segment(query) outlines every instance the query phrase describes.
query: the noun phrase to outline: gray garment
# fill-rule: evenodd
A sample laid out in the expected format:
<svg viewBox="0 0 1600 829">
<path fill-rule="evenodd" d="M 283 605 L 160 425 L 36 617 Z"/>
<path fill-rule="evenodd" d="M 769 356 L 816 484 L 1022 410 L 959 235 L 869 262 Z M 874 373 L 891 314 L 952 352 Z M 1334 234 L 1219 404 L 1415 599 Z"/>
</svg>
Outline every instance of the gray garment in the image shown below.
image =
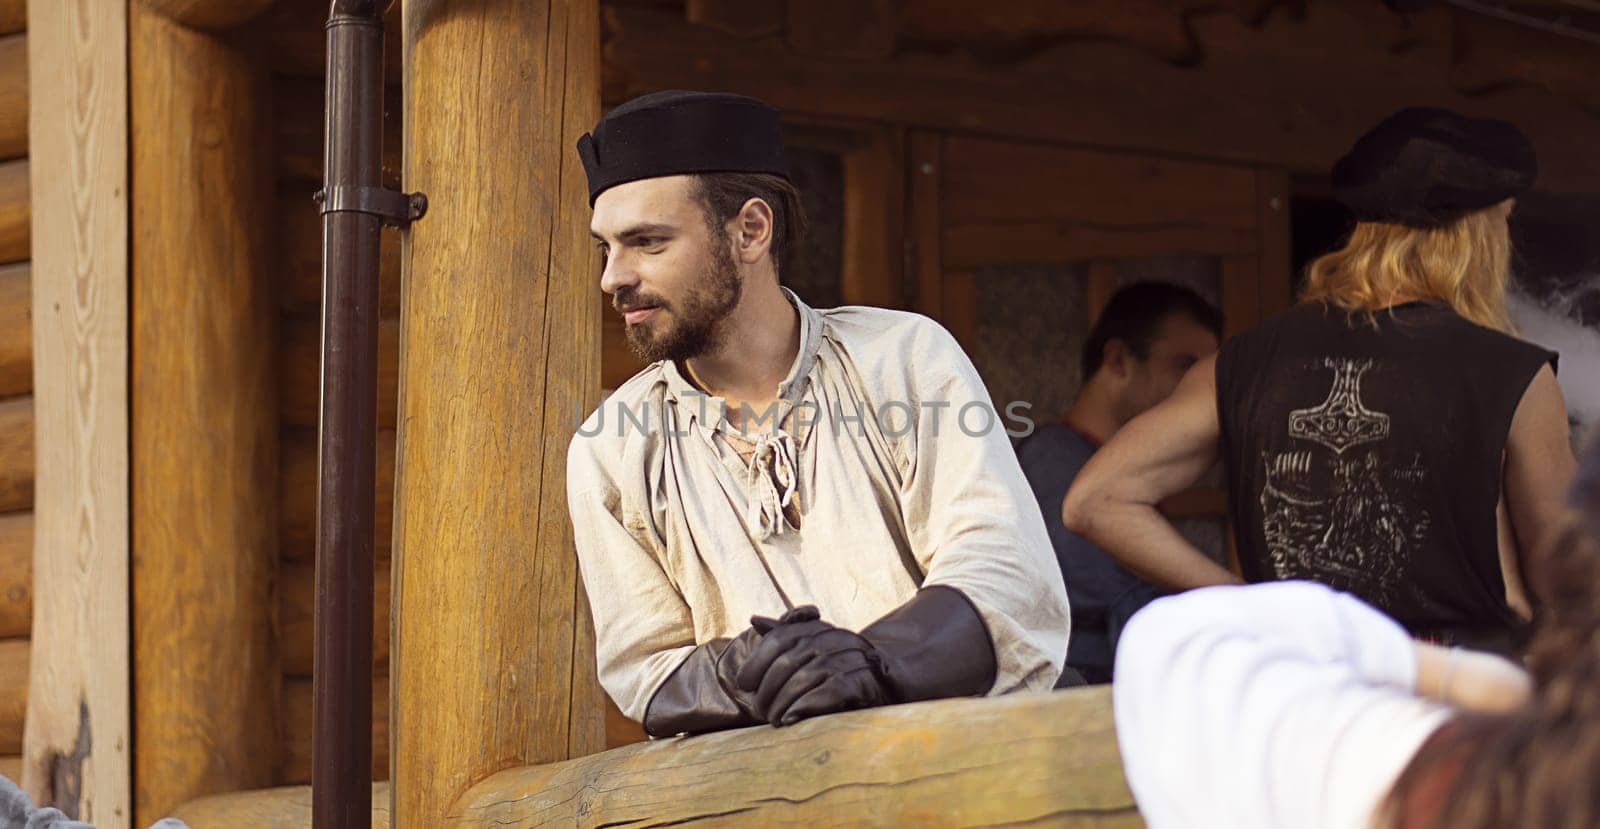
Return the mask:
<svg viewBox="0 0 1600 829">
<path fill-rule="evenodd" d="M 1071 604 L 1073 623 L 1066 663 L 1091 683 L 1110 683 L 1117 635 L 1132 615 L 1164 591 L 1136 577 L 1090 541 L 1066 528 L 1060 517 L 1063 499 L 1078 473 L 1098 449 L 1094 443 L 1070 427 L 1060 423 L 1042 425 L 1015 447 L 1020 463 L 1041 509 Z"/>
<path fill-rule="evenodd" d="M 55 807 L 35 808 L 27 794 L 16 784 L 5 776 L 0 776 L 0 829 L 95 829 L 92 824 L 70 819 Z M 174 818 L 165 818 L 152 825 L 151 829 L 188 829 L 186 824 Z"/>
<path fill-rule="evenodd" d="M 992 693 L 1051 688 L 1061 670 L 1070 624 L 1067 600 L 1040 514 L 980 378 L 949 332 L 921 315 L 871 308 L 811 309 L 789 293 L 800 319 L 800 353 L 778 390 L 778 415 L 744 429 L 755 449 L 747 462 L 732 445 L 738 434 L 721 413 L 723 400 L 698 393 L 669 361 L 653 364 L 623 385 L 589 417 L 568 450 L 568 496 L 579 562 L 595 622 L 600 681 L 625 714 L 640 721 L 654 692 L 698 644 L 742 632 L 754 613 L 774 617 L 797 605 L 815 604 L 828 622 L 857 631 L 906 602 L 924 585 L 943 584 L 959 590 L 975 605 L 993 640 L 998 666 Z"/>
</svg>

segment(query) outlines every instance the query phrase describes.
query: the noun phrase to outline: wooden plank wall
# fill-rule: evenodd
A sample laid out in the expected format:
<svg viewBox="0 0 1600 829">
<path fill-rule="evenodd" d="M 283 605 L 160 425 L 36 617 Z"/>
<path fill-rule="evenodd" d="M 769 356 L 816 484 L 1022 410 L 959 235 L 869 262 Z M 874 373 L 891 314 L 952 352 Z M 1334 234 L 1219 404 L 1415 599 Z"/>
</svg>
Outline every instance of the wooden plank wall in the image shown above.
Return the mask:
<svg viewBox="0 0 1600 829">
<path fill-rule="evenodd" d="M 25 0 L 0 1 L 0 774 L 20 782 L 22 741 L 27 696 L 32 597 L 34 439 L 30 271 L 31 218 L 28 167 L 28 86 Z"/>
</svg>

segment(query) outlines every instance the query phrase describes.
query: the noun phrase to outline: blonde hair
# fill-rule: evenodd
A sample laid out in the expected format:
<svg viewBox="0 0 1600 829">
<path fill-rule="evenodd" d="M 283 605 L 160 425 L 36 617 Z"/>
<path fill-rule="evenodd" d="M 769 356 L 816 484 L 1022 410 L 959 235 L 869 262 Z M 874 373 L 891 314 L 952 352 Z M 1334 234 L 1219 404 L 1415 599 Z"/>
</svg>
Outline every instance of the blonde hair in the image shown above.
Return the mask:
<svg viewBox="0 0 1600 829">
<path fill-rule="evenodd" d="M 1405 300 L 1426 299 L 1444 300 L 1457 314 L 1480 325 L 1506 332 L 1514 331 L 1506 307 L 1506 287 L 1511 267 L 1511 244 L 1504 209 L 1498 205 L 1465 215 L 1439 228 L 1420 228 L 1380 222 L 1358 222 L 1345 247 L 1316 259 L 1308 266 L 1301 300 L 1318 301 L 1353 311 L 1373 312 Z"/>
</svg>

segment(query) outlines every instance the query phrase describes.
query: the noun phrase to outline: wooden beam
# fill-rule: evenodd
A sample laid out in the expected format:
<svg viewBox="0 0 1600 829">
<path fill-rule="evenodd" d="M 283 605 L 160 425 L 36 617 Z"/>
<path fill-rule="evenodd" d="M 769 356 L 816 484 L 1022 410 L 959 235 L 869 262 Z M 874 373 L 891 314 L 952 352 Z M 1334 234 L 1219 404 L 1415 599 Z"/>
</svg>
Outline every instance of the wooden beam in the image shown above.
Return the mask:
<svg viewBox="0 0 1600 829">
<path fill-rule="evenodd" d="M 285 561 L 310 562 L 314 559 L 317 470 L 317 433 L 314 427 L 285 428 L 280 434 L 279 503 L 279 531 L 281 556 Z M 378 432 L 375 475 L 375 526 L 374 555 L 378 561 L 388 561 L 392 534 L 396 434 L 391 429 Z"/>
<path fill-rule="evenodd" d="M 29 639 L 0 639 L 0 755 L 18 755 L 22 750 L 24 725 L 27 708 L 30 646 Z"/>
<path fill-rule="evenodd" d="M 173 816 L 183 821 L 192 829 L 312 829 L 312 801 L 310 787 L 302 785 L 210 796 L 186 804 L 174 811 Z M 390 815 L 391 788 L 388 781 L 372 784 L 372 829 L 387 829 L 391 826 Z"/>
<path fill-rule="evenodd" d="M 1224 340 L 1254 326 L 1261 319 L 1260 308 L 1259 262 L 1255 256 L 1230 256 L 1222 259 L 1220 292 L 1224 322 Z"/>
<path fill-rule="evenodd" d="M 880 826 L 967 825 L 1067 825 L 1083 827 L 1139 827 L 1143 825 L 1123 778 L 1111 715 L 1109 686 L 985 699 L 954 699 L 846 713 L 813 719 L 779 731 L 766 726 L 634 745 L 578 760 L 506 771 L 472 788 L 451 811 L 449 827 L 512 825 L 520 827 L 666 825 L 723 819 L 754 826 L 835 824 L 845 815 L 851 823 Z"/>
<path fill-rule="evenodd" d="M 275 193 L 261 142 L 269 134 L 267 77 L 261 64 L 225 39 L 189 30 L 146 7 L 141 1 L 131 4 L 130 70 L 133 166 L 133 312 L 132 319 L 133 583 L 136 825 L 146 825 L 182 803 L 204 794 L 265 786 L 273 781 L 277 725 L 279 670 L 274 639 L 272 586 L 277 566 L 277 411 L 273 362 L 276 310 L 267 239 Z"/>
<path fill-rule="evenodd" d="M 970 354 L 976 351 L 979 343 L 978 292 L 976 273 L 971 270 L 945 270 L 943 277 L 942 296 L 944 305 L 942 313 L 938 319 L 950 332 L 966 352 Z"/>
<path fill-rule="evenodd" d="M 844 183 L 842 213 L 843 232 L 840 283 L 842 303 L 897 308 L 906 305 L 906 171 L 905 138 L 902 130 L 876 126 L 860 130 L 861 144 L 842 153 Z"/>
<path fill-rule="evenodd" d="M 316 315 L 297 314 L 281 318 L 279 365 L 279 402 L 283 426 L 316 428 L 320 413 L 321 369 L 321 337 L 320 320 Z M 385 429 L 394 429 L 398 394 L 398 373 L 400 322 L 398 318 L 382 319 L 379 324 L 378 405 L 378 427 Z"/>
<path fill-rule="evenodd" d="M 328 0 L 280 0 L 251 27 L 262 34 L 273 72 L 278 75 L 302 78 L 322 78 L 326 71 L 326 24 L 330 5 Z M 385 7 L 385 83 L 398 87 L 401 81 L 401 21 L 402 3 L 392 2 Z M 315 177 L 320 180 L 321 172 L 319 167 Z"/>
<path fill-rule="evenodd" d="M 312 674 L 313 659 L 314 587 L 314 567 L 309 561 L 284 561 L 281 566 L 279 578 L 279 615 L 282 667 L 285 677 L 309 678 Z M 380 561 L 374 569 L 373 659 L 374 675 L 387 677 L 389 671 L 391 578 L 388 563 Z M 309 754 L 310 742 L 304 748 Z M 383 765 L 387 768 L 386 756 Z"/>
<path fill-rule="evenodd" d="M 28 52 L 26 34 L 0 35 L 0 159 L 9 159 L 28 155 L 28 88 Z"/>
<path fill-rule="evenodd" d="M 0 513 L 33 509 L 35 489 L 35 425 L 34 400 L 30 395 L 0 401 Z"/>
<path fill-rule="evenodd" d="M 971 268 L 1015 264 L 1050 264 L 1084 259 L 1138 257 L 1157 250 L 1171 254 L 1252 254 L 1257 246 L 1256 176 L 1250 167 L 1166 159 L 1030 143 L 952 137 L 946 141 L 943 163 L 943 258 L 946 268 Z"/>
<path fill-rule="evenodd" d="M 594 653 L 575 634 L 579 587 L 565 500 L 565 454 L 578 414 L 597 403 L 600 346 L 588 201 L 575 141 L 599 119 L 598 0 L 411 0 L 404 4 L 406 187 L 427 193 L 430 213 L 410 228 L 403 302 L 394 560 L 393 741 L 394 816 L 402 826 L 438 826 L 457 795 L 485 776 L 506 766 L 558 760 L 603 748 L 604 733 L 571 716 L 578 709 L 600 710 L 600 693 L 587 666 Z M 495 106 L 462 107 L 492 88 Z"/>
<path fill-rule="evenodd" d="M 943 313 L 942 208 L 941 189 L 943 136 L 931 132 L 913 131 L 908 138 L 908 232 L 915 287 L 915 311 L 939 320 Z"/>
<path fill-rule="evenodd" d="M 0 266 L 0 397 L 30 393 L 33 387 L 32 303 L 30 298 L 31 268 L 27 263 Z"/>
<path fill-rule="evenodd" d="M 34 525 L 32 512 L 0 514 L 0 638 L 28 638 L 32 629 L 33 593 L 33 559 Z"/>
<path fill-rule="evenodd" d="M 1270 317 L 1287 309 L 1293 302 L 1293 288 L 1295 277 L 1293 271 L 1290 214 L 1291 180 L 1286 170 L 1257 167 L 1258 243 L 1259 280 L 1260 288 L 1259 313 L 1262 318 Z"/>
<path fill-rule="evenodd" d="M 11 34 L 24 31 L 27 27 L 27 9 L 29 0 L 0 0 L 0 35 Z"/>
<path fill-rule="evenodd" d="M 856 59 L 887 58 L 893 54 L 897 33 L 896 0 L 809 0 L 809 2 L 787 4 L 786 41 L 795 54 L 850 60 Z"/>
<path fill-rule="evenodd" d="M 248 21 L 270 7 L 276 0 L 136 0 L 145 4 L 150 11 L 160 14 L 179 24 L 198 29 L 220 30 L 233 27 Z"/>
<path fill-rule="evenodd" d="M 321 79 L 312 77 L 276 76 L 273 83 L 275 118 L 275 152 L 280 177 L 308 181 L 319 187 L 323 174 L 325 90 Z M 383 121 L 383 170 L 385 187 L 399 188 L 401 162 L 401 89 L 398 82 L 385 87 L 385 115 Z M 399 54 L 390 54 L 385 66 L 399 64 Z"/>
<path fill-rule="evenodd" d="M 312 781 L 313 731 L 313 685 L 310 677 L 286 677 L 283 688 L 283 768 L 278 782 L 285 784 L 308 784 Z M 389 728 L 390 724 L 390 682 L 386 673 L 374 676 L 372 685 L 371 772 L 373 781 L 387 780 L 390 776 Z"/>
<path fill-rule="evenodd" d="M 568 761 L 508 770 L 482 781 L 454 804 L 440 826 L 473 827 L 667 826 L 693 822 L 759 826 L 851 825 L 892 827 L 949 825 L 1070 826 L 1085 829 L 1133 829 L 1144 826 L 1123 777 L 1112 717 L 1109 685 L 1041 694 L 928 702 L 831 715 L 779 730 L 764 726 L 686 738 L 650 741 Z M 194 829 L 310 829 L 310 787 L 298 786 L 209 797 L 174 812 Z M 374 827 L 390 825 L 376 804 L 388 784 L 374 784 Z"/>
<path fill-rule="evenodd" d="M 893 54 L 875 59 L 842 60 L 795 54 L 781 36 L 741 39 L 685 21 L 680 12 L 637 5 L 608 5 L 605 53 L 608 88 L 618 101 L 660 88 L 715 89 L 754 95 L 791 114 L 865 119 L 923 128 L 1131 149 L 1151 153 L 1267 165 L 1322 175 L 1364 130 L 1401 106 L 1423 103 L 1513 120 L 1528 132 L 1540 155 L 1541 187 L 1568 192 L 1600 192 L 1600 156 L 1583 148 L 1600 145 L 1600 118 L 1574 100 L 1513 78 L 1462 89 L 1453 82 L 1454 16 L 1439 4 L 1421 14 L 1402 16 L 1368 3 L 1312 3 L 1299 14 L 1254 15 L 1167 3 L 1144 4 L 1183 37 L 1182 53 L 1152 54 L 1142 43 L 1084 36 L 1020 37 L 1015 47 L 996 51 L 977 43 L 902 39 Z M 1127 16 L 1123 0 L 1054 5 L 1079 7 L 1076 16 Z M 968 14 L 999 16 L 984 4 L 944 3 Z"/>
<path fill-rule="evenodd" d="M 605 713 L 606 748 L 617 748 L 648 740 L 648 738 L 640 724 L 628 718 L 608 698 Z"/>
<path fill-rule="evenodd" d="M 693 23 L 714 28 L 737 37 L 751 37 L 780 34 L 783 30 L 786 22 L 784 5 L 773 3 L 751 3 L 746 0 L 685 0 L 685 18 Z"/>
<path fill-rule="evenodd" d="M 0 265 L 24 261 L 30 259 L 31 231 L 31 212 L 29 196 L 29 163 L 25 158 L 0 163 Z"/>
<path fill-rule="evenodd" d="M 14 781 L 20 781 L 22 773 L 22 758 L 19 754 L 10 756 L 0 756 L 0 776 L 4 776 Z"/>
</svg>

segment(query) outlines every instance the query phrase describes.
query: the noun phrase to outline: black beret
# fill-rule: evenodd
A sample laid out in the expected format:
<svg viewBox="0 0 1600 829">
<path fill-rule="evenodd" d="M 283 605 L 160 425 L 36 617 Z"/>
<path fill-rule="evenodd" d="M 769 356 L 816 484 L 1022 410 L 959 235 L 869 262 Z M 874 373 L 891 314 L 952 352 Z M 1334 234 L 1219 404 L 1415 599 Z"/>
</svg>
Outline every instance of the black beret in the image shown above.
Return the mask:
<svg viewBox="0 0 1600 829">
<path fill-rule="evenodd" d="M 1474 210 L 1485 208 L 1524 192 L 1533 184 L 1538 170 L 1532 144 L 1515 126 L 1501 120 L 1470 118 L 1444 109 L 1415 107 L 1395 112 L 1361 137 L 1332 170 L 1332 188 L 1336 199 L 1351 209 L 1359 220 L 1388 222 L 1424 228 L 1442 226 Z"/>
<path fill-rule="evenodd" d="M 765 173 L 788 177 L 779 111 L 756 99 L 732 94 L 672 90 L 654 93 L 630 100 L 605 115 L 590 134 L 583 135 L 576 144 L 588 178 L 591 207 L 600 193 L 616 185 L 637 180 L 679 174 L 719 172 Z"/>
</svg>

